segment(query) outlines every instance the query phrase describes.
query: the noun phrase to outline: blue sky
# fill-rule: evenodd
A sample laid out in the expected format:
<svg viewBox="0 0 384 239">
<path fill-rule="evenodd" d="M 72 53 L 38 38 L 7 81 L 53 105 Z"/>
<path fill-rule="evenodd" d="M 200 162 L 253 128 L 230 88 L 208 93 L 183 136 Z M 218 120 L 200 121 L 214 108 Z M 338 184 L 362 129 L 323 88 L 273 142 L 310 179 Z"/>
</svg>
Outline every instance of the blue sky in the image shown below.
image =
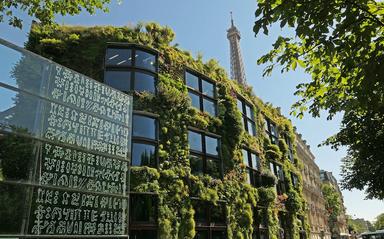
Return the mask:
<svg viewBox="0 0 384 239">
<path fill-rule="evenodd" d="M 262 78 L 262 72 L 263 66 L 258 66 L 256 62 L 258 58 L 269 50 L 276 37 L 280 34 L 292 33 L 289 29 L 281 29 L 275 26 L 268 36 L 260 35 L 255 37 L 252 30 L 255 19 L 254 14 L 256 7 L 256 0 L 194 0 L 190 1 L 180 0 L 122 0 L 120 5 L 117 0 L 112 0 L 109 13 L 98 13 L 92 16 L 86 13 L 72 17 L 60 17 L 56 20 L 61 24 L 80 25 L 111 25 L 118 26 L 134 24 L 140 21 L 146 22 L 154 21 L 172 28 L 176 34 L 175 43 L 179 43 L 180 47 L 191 52 L 195 55 L 199 52 L 203 54 L 205 60 L 212 58 L 217 59 L 222 66 L 229 71 L 229 45 L 225 35 L 230 23 L 229 11 L 233 12 L 235 24 L 241 33 L 241 46 L 248 84 L 253 86 L 255 93 L 266 102 L 270 102 L 277 106 L 281 107 L 283 114 L 292 119 L 294 124 L 310 146 L 320 168 L 333 172 L 336 178 L 340 180 L 340 159 L 346 155 L 346 149 L 335 151 L 328 147 L 317 147 L 323 140 L 337 132 L 340 124 L 341 115 L 328 122 L 325 115 L 318 119 L 314 119 L 307 115 L 301 120 L 289 116 L 290 107 L 297 99 L 293 94 L 298 83 L 309 80 L 309 76 L 299 70 L 282 75 L 278 70 L 270 77 Z M 344 199 L 348 214 L 358 217 L 362 217 L 372 221 L 380 213 L 384 213 L 384 202 L 376 200 L 364 200 L 364 193 L 356 190 L 351 191 L 343 191 Z M 5 24 L 0 24 L 0 37 L 22 46 L 26 40 L 31 18 L 25 17 L 25 25 L 23 31 L 9 27 Z"/>
</svg>

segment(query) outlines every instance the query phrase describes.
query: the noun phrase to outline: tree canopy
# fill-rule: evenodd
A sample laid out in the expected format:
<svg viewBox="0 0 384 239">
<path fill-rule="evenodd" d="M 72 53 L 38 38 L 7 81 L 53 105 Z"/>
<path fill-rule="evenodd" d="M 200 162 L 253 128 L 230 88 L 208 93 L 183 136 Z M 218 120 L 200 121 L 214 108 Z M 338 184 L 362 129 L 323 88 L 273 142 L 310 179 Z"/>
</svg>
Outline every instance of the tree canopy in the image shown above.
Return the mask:
<svg viewBox="0 0 384 239">
<path fill-rule="evenodd" d="M 382 213 L 376 217 L 376 220 L 374 224 L 376 230 L 380 230 L 384 229 L 384 213 Z"/>
<path fill-rule="evenodd" d="M 336 223 L 338 219 L 338 216 L 341 214 L 343 205 L 339 194 L 337 191 L 331 184 L 326 183 L 321 186 L 322 191 L 325 201 L 325 207 L 328 212 L 328 222 L 332 233 L 337 233 L 336 230 L 337 230 Z"/>
<path fill-rule="evenodd" d="M 258 0 L 254 30 L 256 35 L 262 30 L 266 35 L 272 25 L 280 23 L 280 27 L 288 27 L 294 30 L 295 36 L 279 36 L 270 51 L 258 60 L 259 64 L 267 64 L 263 75 L 271 74 L 275 66 L 280 65 L 282 72 L 293 70 L 299 65 L 311 76 L 311 82 L 299 84 L 296 93 L 301 99 L 293 105 L 292 114 L 301 118 L 306 111 L 314 117 L 319 117 L 322 110 L 328 111 L 328 119 L 332 119 L 340 111 L 343 115 L 341 130 L 336 134 L 324 142 L 337 149 L 341 146 L 348 146 L 348 155 L 344 160 L 342 171 L 343 176 L 342 185 L 344 189 L 365 189 L 368 198 L 384 198 L 384 125 L 384 26 L 384 1 L 364 0 L 359 1 L 351 0 L 292 0 L 288 1 L 276 0 Z"/>
<path fill-rule="evenodd" d="M 0 22 L 8 22 L 8 24 L 15 27 L 22 28 L 23 22 L 21 18 L 16 13 L 24 12 L 40 21 L 44 25 L 53 25 L 54 23 L 55 15 L 76 15 L 85 10 L 92 14 L 98 9 L 105 11 L 109 10 L 104 6 L 111 1 L 109 0 L 69 0 L 71 1 L 63 0 L 13 0 L 12 1 L 6 0 L 0 0 Z"/>
</svg>

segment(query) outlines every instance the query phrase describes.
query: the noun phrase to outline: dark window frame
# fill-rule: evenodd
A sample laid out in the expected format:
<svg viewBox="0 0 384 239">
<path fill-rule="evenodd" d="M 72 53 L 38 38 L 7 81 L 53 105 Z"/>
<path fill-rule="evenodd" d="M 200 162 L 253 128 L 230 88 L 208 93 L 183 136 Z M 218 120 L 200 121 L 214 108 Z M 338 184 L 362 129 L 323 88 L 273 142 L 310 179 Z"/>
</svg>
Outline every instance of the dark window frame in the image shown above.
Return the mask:
<svg viewBox="0 0 384 239">
<path fill-rule="evenodd" d="M 260 173 L 261 175 L 261 160 L 258 153 L 255 151 L 245 146 L 243 146 L 242 150 L 242 154 L 245 150 L 247 153 L 248 164 L 246 165 L 246 169 L 249 174 L 247 175 L 250 177 L 251 185 L 255 187 L 259 187 L 261 184 Z M 258 164 L 255 168 L 252 161 L 252 154 L 256 156 L 258 159 Z M 243 158 L 244 160 L 244 156 L 243 154 Z M 252 173 L 252 177 L 251 175 Z"/>
<path fill-rule="evenodd" d="M 190 127 L 188 129 L 188 133 L 189 135 L 189 131 L 199 134 L 202 138 L 202 150 L 201 152 L 196 150 L 190 149 L 190 155 L 192 155 L 200 157 L 203 161 L 203 174 L 207 174 L 209 175 L 207 171 L 207 163 L 208 159 L 210 159 L 214 160 L 219 163 L 219 167 L 220 173 L 219 171 L 220 176 L 219 179 L 223 179 L 223 164 L 221 152 L 221 136 L 208 132 L 203 131 L 196 128 Z M 215 138 L 218 140 L 218 155 L 212 155 L 205 152 L 207 152 L 206 145 L 206 136 L 210 137 Z"/>
<path fill-rule="evenodd" d="M 288 147 L 288 151 L 287 156 L 289 160 L 293 163 L 294 163 L 293 145 L 288 135 L 289 134 L 284 134 L 284 139 Z"/>
<path fill-rule="evenodd" d="M 287 192 L 286 182 L 285 179 L 285 175 L 282 164 L 278 163 L 274 161 L 269 161 L 270 168 L 272 173 L 276 176 L 278 181 L 277 182 L 276 186 L 277 194 L 280 195 L 281 195 Z M 279 171 L 278 172 L 278 168 L 279 166 L 281 170 Z M 281 172 L 281 174 L 278 173 Z"/>
<path fill-rule="evenodd" d="M 266 128 L 265 131 L 269 137 L 270 140 L 272 144 L 278 144 L 279 138 L 279 133 L 277 128 L 277 124 L 271 120 L 267 117 L 265 117 L 265 124 Z"/>
<path fill-rule="evenodd" d="M 117 71 L 126 72 L 130 74 L 130 80 L 129 91 L 122 91 L 125 93 L 130 93 L 135 91 L 136 73 L 140 73 L 145 74 L 154 78 L 154 90 L 153 94 L 157 94 L 158 82 L 159 59 L 159 54 L 156 50 L 143 46 L 137 44 L 125 43 L 108 42 L 105 49 L 104 60 L 103 64 L 104 72 L 104 77 L 103 82 L 106 83 L 106 73 L 108 72 Z M 116 65 L 107 65 L 105 57 L 106 56 L 108 49 L 131 49 L 132 63 L 131 65 L 125 65 L 120 66 Z M 156 60 L 155 70 L 153 71 L 149 69 L 141 67 L 136 67 L 136 50 L 145 52 L 154 55 Z"/>
<path fill-rule="evenodd" d="M 184 82 L 187 87 L 188 91 L 188 93 L 190 92 L 198 96 L 199 98 L 199 109 L 201 112 L 205 112 L 213 117 L 217 117 L 218 115 L 218 99 L 217 101 L 218 96 L 216 84 L 216 82 L 208 77 L 190 68 L 185 68 L 184 71 Z M 198 79 L 198 90 L 191 87 L 187 85 L 187 73 L 188 73 L 197 77 Z M 205 81 L 212 84 L 213 86 L 214 92 L 214 96 L 212 97 L 203 93 L 203 81 Z M 214 103 L 215 112 L 214 115 L 212 115 L 204 110 L 204 99 L 208 100 Z"/>
<path fill-rule="evenodd" d="M 239 109 L 242 115 L 242 121 L 244 128 L 245 131 L 250 135 L 254 137 L 258 136 L 257 135 L 257 127 L 255 113 L 255 109 L 254 105 L 250 103 L 242 97 L 239 95 L 236 96 L 237 104 L 239 100 L 241 104 L 241 110 Z M 249 134 L 248 122 L 252 122 L 251 123 L 254 127 L 254 134 Z M 248 117 L 246 107 L 248 106 L 251 110 L 251 114 L 253 115 L 253 119 Z"/>
<path fill-rule="evenodd" d="M 132 115 L 137 115 L 150 118 L 155 119 L 155 128 L 156 126 L 155 133 L 155 139 L 153 139 L 137 136 L 132 135 L 132 146 L 131 155 L 133 151 L 133 144 L 136 143 L 150 145 L 155 146 L 155 168 L 158 168 L 159 166 L 158 146 L 159 144 L 159 116 L 156 114 L 151 113 L 143 111 L 140 111 L 134 110 Z M 132 119 L 132 129 L 134 126 L 134 122 Z M 131 168 L 132 166 L 132 161 L 133 163 L 132 156 L 131 157 Z"/>
<path fill-rule="evenodd" d="M 254 229 L 255 228 L 254 232 L 254 236 L 253 238 L 259 239 L 263 238 L 261 236 L 263 233 L 265 236 L 264 238 L 269 238 L 269 221 L 268 216 L 267 207 L 256 206 L 253 209 Z"/>
<path fill-rule="evenodd" d="M 198 231 L 206 231 L 208 234 L 208 239 L 212 239 L 212 233 L 216 231 L 224 231 L 226 234 L 227 226 L 227 217 L 226 202 L 222 200 L 219 200 L 218 203 L 222 205 L 224 216 L 225 221 L 224 223 L 220 222 L 213 222 L 212 219 L 212 203 L 207 201 L 202 200 L 196 197 L 191 197 L 192 205 L 193 207 L 193 202 L 199 202 L 205 204 L 205 214 L 208 218 L 204 221 L 206 222 L 201 222 L 195 221 L 195 230 Z"/>
<path fill-rule="evenodd" d="M 132 213 L 130 212 L 129 215 L 129 236 L 131 233 L 131 231 L 156 231 L 157 237 L 158 238 L 159 237 L 158 230 L 158 213 L 159 199 L 157 194 L 156 193 L 144 192 L 130 192 L 129 195 L 129 206 L 131 212 L 132 209 L 132 197 L 139 196 L 146 196 L 153 197 L 153 201 L 155 205 L 151 205 L 155 207 L 154 209 L 153 209 L 155 213 L 155 218 L 153 222 L 147 221 L 133 221 L 132 218 Z"/>
<path fill-rule="evenodd" d="M 293 187 L 297 189 L 299 186 L 299 179 L 298 175 L 294 174 L 296 173 L 290 172 L 290 175 Z"/>
</svg>

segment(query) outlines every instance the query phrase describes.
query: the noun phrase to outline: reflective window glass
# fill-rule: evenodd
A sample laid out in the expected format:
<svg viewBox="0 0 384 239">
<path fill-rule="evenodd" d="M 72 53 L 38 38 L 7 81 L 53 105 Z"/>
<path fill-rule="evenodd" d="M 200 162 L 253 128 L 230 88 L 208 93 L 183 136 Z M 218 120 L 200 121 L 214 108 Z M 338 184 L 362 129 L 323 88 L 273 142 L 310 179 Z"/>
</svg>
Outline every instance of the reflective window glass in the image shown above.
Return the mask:
<svg viewBox="0 0 384 239">
<path fill-rule="evenodd" d="M 197 230 L 195 235 L 194 239 L 209 239 L 208 235 L 208 231 L 205 231 Z"/>
<path fill-rule="evenodd" d="M 150 195 L 131 194 L 131 208 L 130 213 L 131 217 L 131 221 L 136 222 L 156 222 L 156 198 L 151 195 Z"/>
<path fill-rule="evenodd" d="M 107 51 L 105 59 L 106 65 L 111 66 L 130 66 L 132 63 L 131 49 L 124 49 L 112 48 L 108 48 Z"/>
<path fill-rule="evenodd" d="M 219 143 L 217 138 L 214 138 L 209 136 L 205 136 L 206 149 L 206 153 L 211 155 L 218 156 L 219 156 L 219 149 L 218 145 Z"/>
<path fill-rule="evenodd" d="M 199 91 L 199 78 L 196 76 L 188 72 L 186 72 L 186 82 L 187 86 L 188 86 L 198 91 Z"/>
<path fill-rule="evenodd" d="M 130 239 L 153 239 L 157 238 L 157 231 L 155 230 L 131 230 L 130 233 Z"/>
<path fill-rule="evenodd" d="M 155 93 L 155 78 L 154 76 L 138 72 L 136 72 L 135 75 L 135 81 L 134 86 L 135 90 L 140 92 L 145 91 L 152 93 Z"/>
<path fill-rule="evenodd" d="M 219 178 L 221 177 L 220 162 L 219 160 L 211 159 L 207 159 L 206 166 L 206 173 L 213 177 L 214 178 Z"/>
<path fill-rule="evenodd" d="M 203 169 L 204 171 L 203 164 L 203 159 L 199 156 L 194 155 L 190 155 L 189 157 L 190 159 L 190 163 L 191 173 L 195 175 L 202 174 L 203 174 Z"/>
<path fill-rule="evenodd" d="M 251 121 L 248 120 L 247 122 L 248 124 L 248 134 L 252 136 L 256 136 L 256 130 L 255 123 Z"/>
<path fill-rule="evenodd" d="M 242 151 L 243 159 L 243 163 L 247 166 L 249 166 L 248 153 L 249 152 L 243 149 Z"/>
<path fill-rule="evenodd" d="M 133 115 L 133 136 L 141 137 L 151 139 L 156 139 L 156 119 L 150 117 L 139 115 Z"/>
<path fill-rule="evenodd" d="M 225 223 L 226 221 L 225 205 L 219 202 L 217 206 L 213 205 L 211 207 L 211 223 Z"/>
<path fill-rule="evenodd" d="M 156 56 L 153 54 L 143 51 L 139 50 L 136 50 L 135 61 L 135 66 L 138 67 L 147 69 L 152 71 L 156 71 Z"/>
<path fill-rule="evenodd" d="M 242 100 L 241 102 L 238 98 L 237 100 L 237 107 L 240 112 L 243 113 L 243 105 Z"/>
<path fill-rule="evenodd" d="M 212 239 L 227 239 L 227 234 L 225 230 L 221 231 L 213 231 L 212 234 Z"/>
<path fill-rule="evenodd" d="M 251 179 L 253 174 L 252 171 L 251 171 L 248 169 L 245 170 L 246 174 L 246 183 L 251 184 Z"/>
<path fill-rule="evenodd" d="M 126 92 L 130 91 L 131 87 L 131 72 L 127 71 L 106 71 L 105 73 L 104 82 L 105 84 L 110 86 L 121 91 Z"/>
<path fill-rule="evenodd" d="M 31 190 L 26 187 L 19 185 L 0 184 L 0 234 L 19 234 L 22 230 L 23 221 L 25 220 L 24 215 L 24 211 L 25 205 L 28 200 L 28 195 L 25 193 Z"/>
<path fill-rule="evenodd" d="M 153 145 L 137 143 L 133 143 L 132 146 L 132 166 L 143 166 L 156 167 L 156 147 Z"/>
<path fill-rule="evenodd" d="M 206 203 L 201 201 L 195 200 L 192 201 L 192 202 L 195 213 L 194 218 L 196 222 L 201 222 L 199 223 L 207 222 L 207 208 Z"/>
<path fill-rule="evenodd" d="M 200 109 L 200 99 L 199 95 L 196 94 L 191 92 L 190 90 L 188 93 L 191 100 L 191 102 L 192 106 L 198 109 Z"/>
<path fill-rule="evenodd" d="M 188 137 L 189 145 L 191 150 L 194 150 L 202 152 L 202 135 L 198 133 L 191 131 L 188 132 Z"/>
<path fill-rule="evenodd" d="M 256 154 L 252 153 L 251 154 L 252 168 L 257 169 L 259 169 L 260 164 L 260 160 Z"/>
<path fill-rule="evenodd" d="M 207 81 L 203 80 L 202 81 L 202 93 L 213 98 L 214 98 L 215 94 L 215 91 L 214 84 L 211 83 Z"/>
<path fill-rule="evenodd" d="M 215 102 L 212 101 L 204 98 L 203 100 L 203 104 L 204 112 L 206 112 L 212 116 L 216 116 L 216 107 Z"/>
<path fill-rule="evenodd" d="M 250 119 L 254 120 L 254 116 L 252 107 L 251 106 L 246 104 L 246 116 Z"/>
</svg>

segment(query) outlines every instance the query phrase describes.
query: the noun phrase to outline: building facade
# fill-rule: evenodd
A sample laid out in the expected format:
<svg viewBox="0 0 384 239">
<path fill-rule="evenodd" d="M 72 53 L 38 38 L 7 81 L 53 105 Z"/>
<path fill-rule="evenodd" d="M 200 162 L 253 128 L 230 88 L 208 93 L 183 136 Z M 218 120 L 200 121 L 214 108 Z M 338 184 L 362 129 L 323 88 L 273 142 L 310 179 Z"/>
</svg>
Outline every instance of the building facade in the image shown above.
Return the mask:
<svg viewBox="0 0 384 239">
<path fill-rule="evenodd" d="M 338 194 L 341 201 L 340 203 L 341 205 L 340 212 L 338 216 L 334 226 L 331 230 L 332 238 L 349 238 L 349 234 L 347 220 L 345 208 L 342 194 L 337 182 L 336 178 L 333 176 L 332 172 L 321 170 L 320 173 L 320 178 L 323 184 L 327 184 L 332 185 L 336 192 Z"/>
<path fill-rule="evenodd" d="M 310 225 L 310 239 L 330 239 L 331 235 L 330 230 L 328 224 L 328 214 L 325 207 L 325 201 L 321 189 L 320 170 L 315 161 L 315 156 L 311 153 L 310 148 L 302 138 L 302 134 L 296 134 L 296 138 L 297 152 L 298 156 L 303 163 L 302 175 L 303 181 L 303 191 L 305 200 L 306 200 L 308 221 Z"/>
<path fill-rule="evenodd" d="M 297 239 L 306 237 L 304 202 L 302 187 L 303 183 L 300 175 L 295 136 L 291 123 L 274 108 L 254 96 L 249 87 L 229 79 L 225 71 L 213 60 L 204 63 L 177 47 L 170 44 L 174 35 L 170 29 L 150 22 L 142 29 L 133 29 L 126 27 L 77 27 L 63 26 L 51 32 L 43 30 L 39 25 L 33 25 L 26 45 L 28 49 L 119 90 L 133 96 L 133 130 L 130 160 L 129 201 L 128 235 L 133 239 L 162 238 L 168 239 L 175 238 L 221 239 L 230 238 L 264 238 Z"/>
</svg>

